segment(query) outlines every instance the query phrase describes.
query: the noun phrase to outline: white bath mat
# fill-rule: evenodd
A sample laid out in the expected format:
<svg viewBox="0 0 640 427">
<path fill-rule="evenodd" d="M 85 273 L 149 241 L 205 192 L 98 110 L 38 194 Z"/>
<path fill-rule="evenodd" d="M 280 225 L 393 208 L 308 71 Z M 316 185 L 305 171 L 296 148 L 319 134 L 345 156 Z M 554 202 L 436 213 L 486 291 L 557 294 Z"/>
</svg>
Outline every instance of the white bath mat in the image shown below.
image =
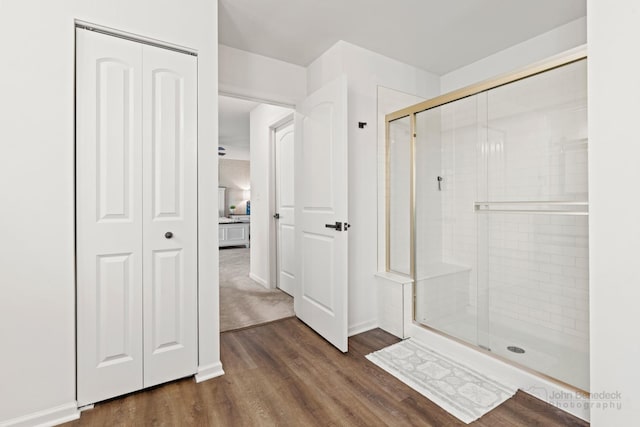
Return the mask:
<svg viewBox="0 0 640 427">
<path fill-rule="evenodd" d="M 412 339 L 408 339 L 365 356 L 371 361 L 432 401 L 465 423 L 469 423 L 479 418 L 511 397 L 516 393 L 517 388 L 507 386 L 489 378 L 477 371 L 461 364 L 428 348 Z"/>
</svg>

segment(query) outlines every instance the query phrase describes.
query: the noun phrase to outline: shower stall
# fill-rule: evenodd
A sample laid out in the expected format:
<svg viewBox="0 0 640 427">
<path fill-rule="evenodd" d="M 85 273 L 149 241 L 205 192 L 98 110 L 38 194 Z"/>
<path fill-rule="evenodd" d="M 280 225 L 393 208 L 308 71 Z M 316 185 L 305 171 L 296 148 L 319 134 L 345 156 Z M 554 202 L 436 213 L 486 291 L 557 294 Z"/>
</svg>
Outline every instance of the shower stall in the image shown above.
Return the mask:
<svg viewBox="0 0 640 427">
<path fill-rule="evenodd" d="M 468 88 L 387 115 L 387 271 L 409 275 L 414 279 L 413 321 L 526 368 L 582 390 L 589 390 L 588 258 L 587 113 L 586 56 L 581 52 L 532 67 L 525 71 Z"/>
</svg>

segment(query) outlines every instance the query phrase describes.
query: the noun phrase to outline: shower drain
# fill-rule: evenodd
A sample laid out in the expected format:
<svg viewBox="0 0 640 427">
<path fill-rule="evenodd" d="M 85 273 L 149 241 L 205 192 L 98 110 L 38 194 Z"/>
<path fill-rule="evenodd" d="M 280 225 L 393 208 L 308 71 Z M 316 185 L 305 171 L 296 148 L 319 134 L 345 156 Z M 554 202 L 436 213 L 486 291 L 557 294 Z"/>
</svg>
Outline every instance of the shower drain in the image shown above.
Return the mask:
<svg viewBox="0 0 640 427">
<path fill-rule="evenodd" d="M 508 346 L 507 349 L 508 350 L 515 353 L 520 354 L 526 353 L 525 352 L 525 350 L 519 347 L 515 346 Z"/>
</svg>

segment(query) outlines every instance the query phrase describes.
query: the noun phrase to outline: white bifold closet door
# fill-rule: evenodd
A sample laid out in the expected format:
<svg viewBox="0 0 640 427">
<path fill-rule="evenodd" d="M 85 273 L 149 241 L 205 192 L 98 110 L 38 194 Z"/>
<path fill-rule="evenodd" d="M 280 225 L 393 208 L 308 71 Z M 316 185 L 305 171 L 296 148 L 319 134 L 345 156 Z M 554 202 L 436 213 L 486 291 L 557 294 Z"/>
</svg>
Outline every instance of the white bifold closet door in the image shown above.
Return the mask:
<svg viewBox="0 0 640 427">
<path fill-rule="evenodd" d="M 77 336 L 78 404 L 84 405 L 196 373 L 197 366 L 197 57 L 78 28 L 76 59 L 76 222 L 77 244 Z"/>
</svg>

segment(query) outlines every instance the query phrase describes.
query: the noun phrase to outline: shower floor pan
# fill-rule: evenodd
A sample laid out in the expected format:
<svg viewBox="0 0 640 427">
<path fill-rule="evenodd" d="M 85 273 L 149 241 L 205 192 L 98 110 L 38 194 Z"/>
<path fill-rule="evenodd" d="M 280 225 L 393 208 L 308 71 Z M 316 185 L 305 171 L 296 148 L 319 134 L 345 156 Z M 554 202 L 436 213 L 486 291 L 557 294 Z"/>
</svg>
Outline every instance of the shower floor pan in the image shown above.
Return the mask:
<svg viewBox="0 0 640 427">
<path fill-rule="evenodd" d="M 492 323 L 490 327 L 491 335 L 477 331 L 475 316 L 471 314 L 460 314 L 456 316 L 423 323 L 427 326 L 451 336 L 475 345 L 479 345 L 494 354 L 542 374 L 585 391 L 589 391 L 589 367 L 588 342 L 581 343 L 574 336 L 565 336 L 563 340 L 562 334 L 545 332 L 542 328 L 528 324 L 517 325 L 513 322 L 508 326 L 498 323 Z M 540 337 L 555 335 L 560 342 L 552 341 Z M 516 347 L 522 349 L 524 353 L 517 353 L 509 350 L 508 347 Z M 571 347 L 565 343 L 572 343 Z"/>
</svg>

